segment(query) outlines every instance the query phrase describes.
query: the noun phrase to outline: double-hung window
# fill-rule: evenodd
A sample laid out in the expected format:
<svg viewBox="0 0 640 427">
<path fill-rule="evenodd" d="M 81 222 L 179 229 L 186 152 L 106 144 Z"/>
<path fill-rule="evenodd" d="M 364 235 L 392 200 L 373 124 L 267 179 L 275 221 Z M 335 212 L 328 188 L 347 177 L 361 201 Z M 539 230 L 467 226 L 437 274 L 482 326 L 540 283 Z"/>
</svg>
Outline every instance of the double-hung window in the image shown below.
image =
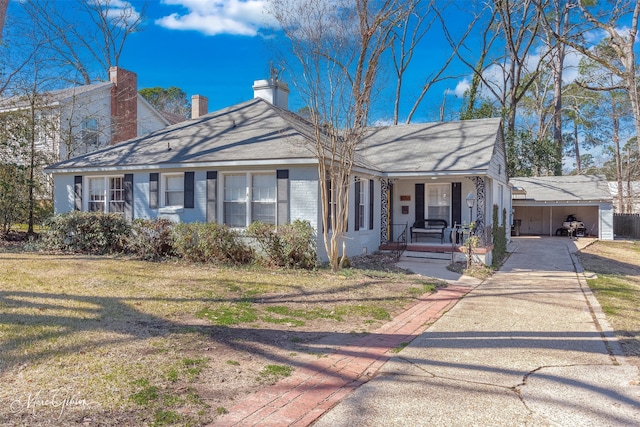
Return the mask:
<svg viewBox="0 0 640 427">
<path fill-rule="evenodd" d="M 93 212 L 109 212 L 124 213 L 124 176 L 115 176 L 113 177 L 91 177 L 87 179 L 88 183 L 88 203 L 87 210 Z"/>
<path fill-rule="evenodd" d="M 106 179 L 103 177 L 98 177 L 96 178 L 89 178 L 88 181 L 89 192 L 88 205 L 88 211 L 93 212 L 106 212 Z"/>
<path fill-rule="evenodd" d="M 82 121 L 81 130 L 81 135 L 84 146 L 86 150 L 95 149 L 98 145 L 98 124 L 97 119 L 93 118 L 87 118 Z"/>
<path fill-rule="evenodd" d="M 276 175 L 272 173 L 243 173 L 239 174 L 228 174 L 224 176 L 224 199 L 223 203 L 224 223 L 229 226 L 242 228 L 255 221 L 259 221 L 272 224 L 276 224 Z"/>
<path fill-rule="evenodd" d="M 367 200 L 368 180 L 364 179 L 358 178 L 359 186 L 358 202 L 357 211 L 357 222 L 360 229 L 367 229 L 366 219 L 367 221 L 366 209 L 367 205 L 368 207 Z"/>
<path fill-rule="evenodd" d="M 124 177 L 118 176 L 120 177 L 109 177 L 109 212 L 124 213 L 125 202 L 124 193 Z"/>
<path fill-rule="evenodd" d="M 163 175 L 163 206 L 168 207 L 182 207 L 184 203 L 184 173 L 180 174 L 167 174 Z"/>
<path fill-rule="evenodd" d="M 450 184 L 436 184 L 427 186 L 427 218 L 432 219 L 442 219 L 450 223 L 450 213 L 451 209 L 450 196 Z"/>
<path fill-rule="evenodd" d="M 275 174 L 252 174 L 251 202 L 251 221 L 260 221 L 265 223 L 276 224 L 276 178 Z"/>
</svg>

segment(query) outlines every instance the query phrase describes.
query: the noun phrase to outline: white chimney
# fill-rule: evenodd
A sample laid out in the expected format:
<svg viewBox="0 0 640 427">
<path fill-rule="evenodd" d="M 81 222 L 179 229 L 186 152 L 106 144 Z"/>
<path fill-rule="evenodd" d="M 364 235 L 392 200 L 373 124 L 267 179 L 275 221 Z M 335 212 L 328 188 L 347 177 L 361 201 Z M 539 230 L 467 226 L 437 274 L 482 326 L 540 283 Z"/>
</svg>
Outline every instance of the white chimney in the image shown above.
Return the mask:
<svg viewBox="0 0 640 427">
<path fill-rule="evenodd" d="M 270 79 L 254 81 L 253 87 L 254 93 L 254 98 L 261 98 L 271 103 L 276 106 L 284 109 L 288 109 L 288 101 L 289 89 L 286 83 L 276 79 L 272 78 Z"/>
<path fill-rule="evenodd" d="M 193 95 L 191 99 L 192 99 L 192 106 L 191 119 L 195 119 L 208 113 L 208 98 L 201 95 Z"/>
</svg>

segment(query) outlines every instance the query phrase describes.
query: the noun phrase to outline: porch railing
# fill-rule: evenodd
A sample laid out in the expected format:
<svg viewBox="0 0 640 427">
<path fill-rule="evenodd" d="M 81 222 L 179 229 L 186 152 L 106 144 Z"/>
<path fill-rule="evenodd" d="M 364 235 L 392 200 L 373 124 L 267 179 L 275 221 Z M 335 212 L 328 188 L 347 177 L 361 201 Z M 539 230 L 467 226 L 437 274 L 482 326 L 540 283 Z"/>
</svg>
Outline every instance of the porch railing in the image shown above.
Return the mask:
<svg viewBox="0 0 640 427">
<path fill-rule="evenodd" d="M 392 224 L 391 231 L 391 236 L 390 242 L 394 243 L 394 251 L 396 259 L 400 258 L 407 247 L 408 224 Z"/>
</svg>

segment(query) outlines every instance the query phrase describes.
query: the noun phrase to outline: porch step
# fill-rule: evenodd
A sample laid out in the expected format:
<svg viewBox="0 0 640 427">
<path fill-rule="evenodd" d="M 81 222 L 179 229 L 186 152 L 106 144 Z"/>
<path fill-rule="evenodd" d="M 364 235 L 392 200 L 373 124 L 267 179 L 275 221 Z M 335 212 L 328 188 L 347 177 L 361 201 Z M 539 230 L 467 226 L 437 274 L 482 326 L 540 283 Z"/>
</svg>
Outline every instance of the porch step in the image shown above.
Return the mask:
<svg viewBox="0 0 640 427">
<path fill-rule="evenodd" d="M 429 259 L 435 259 L 452 260 L 452 254 L 450 253 L 435 252 L 413 251 L 408 250 L 404 252 L 399 260 L 408 259 L 422 258 Z"/>
</svg>

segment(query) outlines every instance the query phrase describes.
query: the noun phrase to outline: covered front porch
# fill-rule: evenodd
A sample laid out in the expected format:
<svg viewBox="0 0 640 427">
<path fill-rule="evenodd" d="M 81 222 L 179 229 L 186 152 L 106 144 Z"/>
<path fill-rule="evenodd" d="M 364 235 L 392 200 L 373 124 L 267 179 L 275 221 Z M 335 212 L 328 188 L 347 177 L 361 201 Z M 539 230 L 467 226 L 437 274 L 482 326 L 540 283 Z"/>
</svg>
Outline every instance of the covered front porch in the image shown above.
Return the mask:
<svg viewBox="0 0 640 427">
<path fill-rule="evenodd" d="M 422 177 L 388 180 L 383 183 L 382 211 L 383 215 L 380 250 L 395 251 L 409 257 L 449 259 L 453 262 L 463 262 L 467 260 L 469 248 L 465 243 L 470 235 L 479 237 L 478 242 L 472 250 L 473 261 L 491 265 L 492 259 L 491 213 L 493 204 L 497 204 L 501 211 L 506 202 L 503 186 L 486 177 L 470 175 L 448 177 Z M 432 226 L 427 232 L 416 232 L 416 227 L 425 227 L 425 220 Z M 471 222 L 475 225 L 473 232 L 469 231 Z"/>
</svg>

